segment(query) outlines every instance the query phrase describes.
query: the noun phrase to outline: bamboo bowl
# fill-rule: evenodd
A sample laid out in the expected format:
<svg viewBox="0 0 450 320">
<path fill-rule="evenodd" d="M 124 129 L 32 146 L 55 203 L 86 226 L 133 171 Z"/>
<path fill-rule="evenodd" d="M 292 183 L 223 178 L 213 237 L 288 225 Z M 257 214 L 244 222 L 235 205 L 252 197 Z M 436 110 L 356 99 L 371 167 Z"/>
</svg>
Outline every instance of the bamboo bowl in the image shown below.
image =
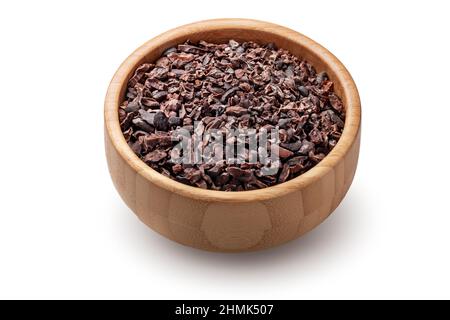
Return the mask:
<svg viewBox="0 0 450 320">
<path fill-rule="evenodd" d="M 352 182 L 357 165 L 360 142 L 360 101 L 356 86 L 349 73 L 339 60 L 323 47 L 312 40 L 290 29 L 262 21 L 239 19 L 221 19 L 198 22 L 174 29 L 152 39 L 139 48 L 124 61 L 114 76 L 108 89 L 105 102 L 105 141 L 107 161 L 114 185 L 125 202 L 145 224 L 162 235 L 182 244 L 210 251 L 231 252 L 251 251 L 272 247 L 299 237 L 318 225 L 334 211 L 344 197 Z M 264 43 L 273 42 L 278 46 L 308 60 L 319 71 L 326 71 L 335 85 L 335 90 L 342 99 L 346 109 L 346 118 L 343 134 L 336 146 L 320 163 L 304 174 L 287 182 L 260 190 L 236 192 L 213 191 L 188 186 L 165 177 L 149 167 L 134 154 L 127 144 L 121 131 L 118 118 L 118 108 L 124 97 L 128 80 L 140 63 L 155 61 L 165 49 L 188 40 L 195 41 L 204 40 L 212 42 L 222 42 L 231 39 Z"/>
</svg>

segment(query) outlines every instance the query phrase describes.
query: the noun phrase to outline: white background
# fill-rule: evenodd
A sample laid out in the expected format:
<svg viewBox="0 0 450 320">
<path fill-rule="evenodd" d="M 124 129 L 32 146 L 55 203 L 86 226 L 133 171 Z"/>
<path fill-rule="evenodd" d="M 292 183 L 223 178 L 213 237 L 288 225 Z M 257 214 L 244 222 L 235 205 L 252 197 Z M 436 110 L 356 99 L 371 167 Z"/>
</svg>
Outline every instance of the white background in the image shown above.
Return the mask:
<svg viewBox="0 0 450 320">
<path fill-rule="evenodd" d="M 251 1 L 128 1 L 2 1 L 0 5 L 0 284 L 0 298 L 315 298 L 450 298 L 450 245 L 449 174 L 450 86 L 449 8 L 447 1 Z M 363 132 L 359 167 L 353 184 L 346 198 L 330 218 L 307 236 L 272 250 L 248 254 L 215 254 L 184 247 L 166 240 L 141 224 L 118 196 L 109 177 L 103 150 L 103 99 L 109 82 L 120 63 L 139 45 L 162 32 L 186 23 L 218 17 L 247 17 L 278 23 L 304 33 L 329 49 L 347 66 L 359 87 L 363 109 Z"/>
</svg>

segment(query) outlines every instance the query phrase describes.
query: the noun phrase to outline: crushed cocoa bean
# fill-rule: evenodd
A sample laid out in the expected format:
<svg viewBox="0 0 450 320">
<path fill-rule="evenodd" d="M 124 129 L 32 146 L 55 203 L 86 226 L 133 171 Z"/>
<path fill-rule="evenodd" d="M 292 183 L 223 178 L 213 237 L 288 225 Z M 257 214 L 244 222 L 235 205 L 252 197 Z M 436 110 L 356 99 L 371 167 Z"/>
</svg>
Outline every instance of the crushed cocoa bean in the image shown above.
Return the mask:
<svg viewBox="0 0 450 320">
<path fill-rule="evenodd" d="M 316 165 L 335 147 L 342 133 L 345 120 L 345 109 L 341 100 L 333 90 L 333 83 L 326 72 L 317 73 L 311 64 L 272 44 L 259 45 L 253 42 L 238 42 L 231 39 L 228 43 L 216 44 L 201 41 L 197 43 L 188 42 L 167 49 L 157 61 L 140 65 L 129 80 L 125 98 L 119 109 L 119 121 L 126 140 L 133 151 L 149 166 L 162 174 L 182 183 L 201 188 L 225 191 L 240 191 L 264 188 L 288 181 L 302 174 Z M 191 150 L 192 154 L 186 155 L 186 150 Z M 242 133 L 253 132 L 246 137 Z"/>
</svg>

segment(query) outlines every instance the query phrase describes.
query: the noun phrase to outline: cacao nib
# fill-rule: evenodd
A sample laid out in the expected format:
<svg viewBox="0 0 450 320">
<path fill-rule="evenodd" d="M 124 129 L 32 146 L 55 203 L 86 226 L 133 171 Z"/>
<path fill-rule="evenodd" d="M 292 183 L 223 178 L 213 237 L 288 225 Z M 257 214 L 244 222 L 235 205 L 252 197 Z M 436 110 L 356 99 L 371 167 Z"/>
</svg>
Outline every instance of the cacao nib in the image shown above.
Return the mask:
<svg viewBox="0 0 450 320">
<path fill-rule="evenodd" d="M 182 183 L 199 188 L 224 191 L 240 191 L 260 189 L 283 183 L 304 173 L 321 161 L 337 144 L 345 125 L 345 106 L 334 90 L 333 79 L 323 70 L 316 71 L 312 65 L 271 43 L 262 45 L 252 42 L 230 40 L 226 43 L 218 44 L 201 41 L 194 43 L 188 41 L 167 49 L 154 63 L 145 63 L 137 67 L 129 82 L 118 112 L 120 127 L 131 150 L 149 166 L 163 175 Z"/>
</svg>

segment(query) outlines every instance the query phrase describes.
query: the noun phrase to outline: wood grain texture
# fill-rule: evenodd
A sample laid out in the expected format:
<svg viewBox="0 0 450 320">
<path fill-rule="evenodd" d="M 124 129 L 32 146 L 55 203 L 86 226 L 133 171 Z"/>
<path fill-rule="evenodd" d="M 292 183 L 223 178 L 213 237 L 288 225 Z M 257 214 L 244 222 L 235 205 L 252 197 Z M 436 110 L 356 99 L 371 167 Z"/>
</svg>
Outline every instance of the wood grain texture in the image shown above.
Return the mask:
<svg viewBox="0 0 450 320">
<path fill-rule="evenodd" d="M 312 40 L 292 30 L 265 22 L 241 19 L 222 19 L 204 21 L 183 26 L 167 32 L 147 42 L 126 59 L 113 77 L 105 99 L 105 146 L 109 169 L 114 185 L 125 202 L 145 224 L 164 236 L 185 245 L 212 251 L 237 252 L 263 249 L 275 246 L 301 236 L 322 222 L 340 203 L 351 185 L 357 166 L 360 142 L 360 127 L 361 111 L 359 97 L 355 83 L 342 63 L 327 50 Z M 335 90 L 342 99 L 346 108 L 346 119 L 343 134 L 335 148 L 316 166 L 301 176 L 279 185 L 260 190 L 237 192 L 212 191 L 188 186 L 169 179 L 150 168 L 137 157 L 128 146 L 120 129 L 118 118 L 118 108 L 123 99 L 128 80 L 139 64 L 156 60 L 164 50 L 189 39 L 193 41 L 203 40 L 214 42 L 223 42 L 232 39 L 243 41 L 251 40 L 261 43 L 273 42 L 278 46 L 306 59 L 314 65 L 318 71 L 326 71 L 335 85 Z"/>
</svg>

